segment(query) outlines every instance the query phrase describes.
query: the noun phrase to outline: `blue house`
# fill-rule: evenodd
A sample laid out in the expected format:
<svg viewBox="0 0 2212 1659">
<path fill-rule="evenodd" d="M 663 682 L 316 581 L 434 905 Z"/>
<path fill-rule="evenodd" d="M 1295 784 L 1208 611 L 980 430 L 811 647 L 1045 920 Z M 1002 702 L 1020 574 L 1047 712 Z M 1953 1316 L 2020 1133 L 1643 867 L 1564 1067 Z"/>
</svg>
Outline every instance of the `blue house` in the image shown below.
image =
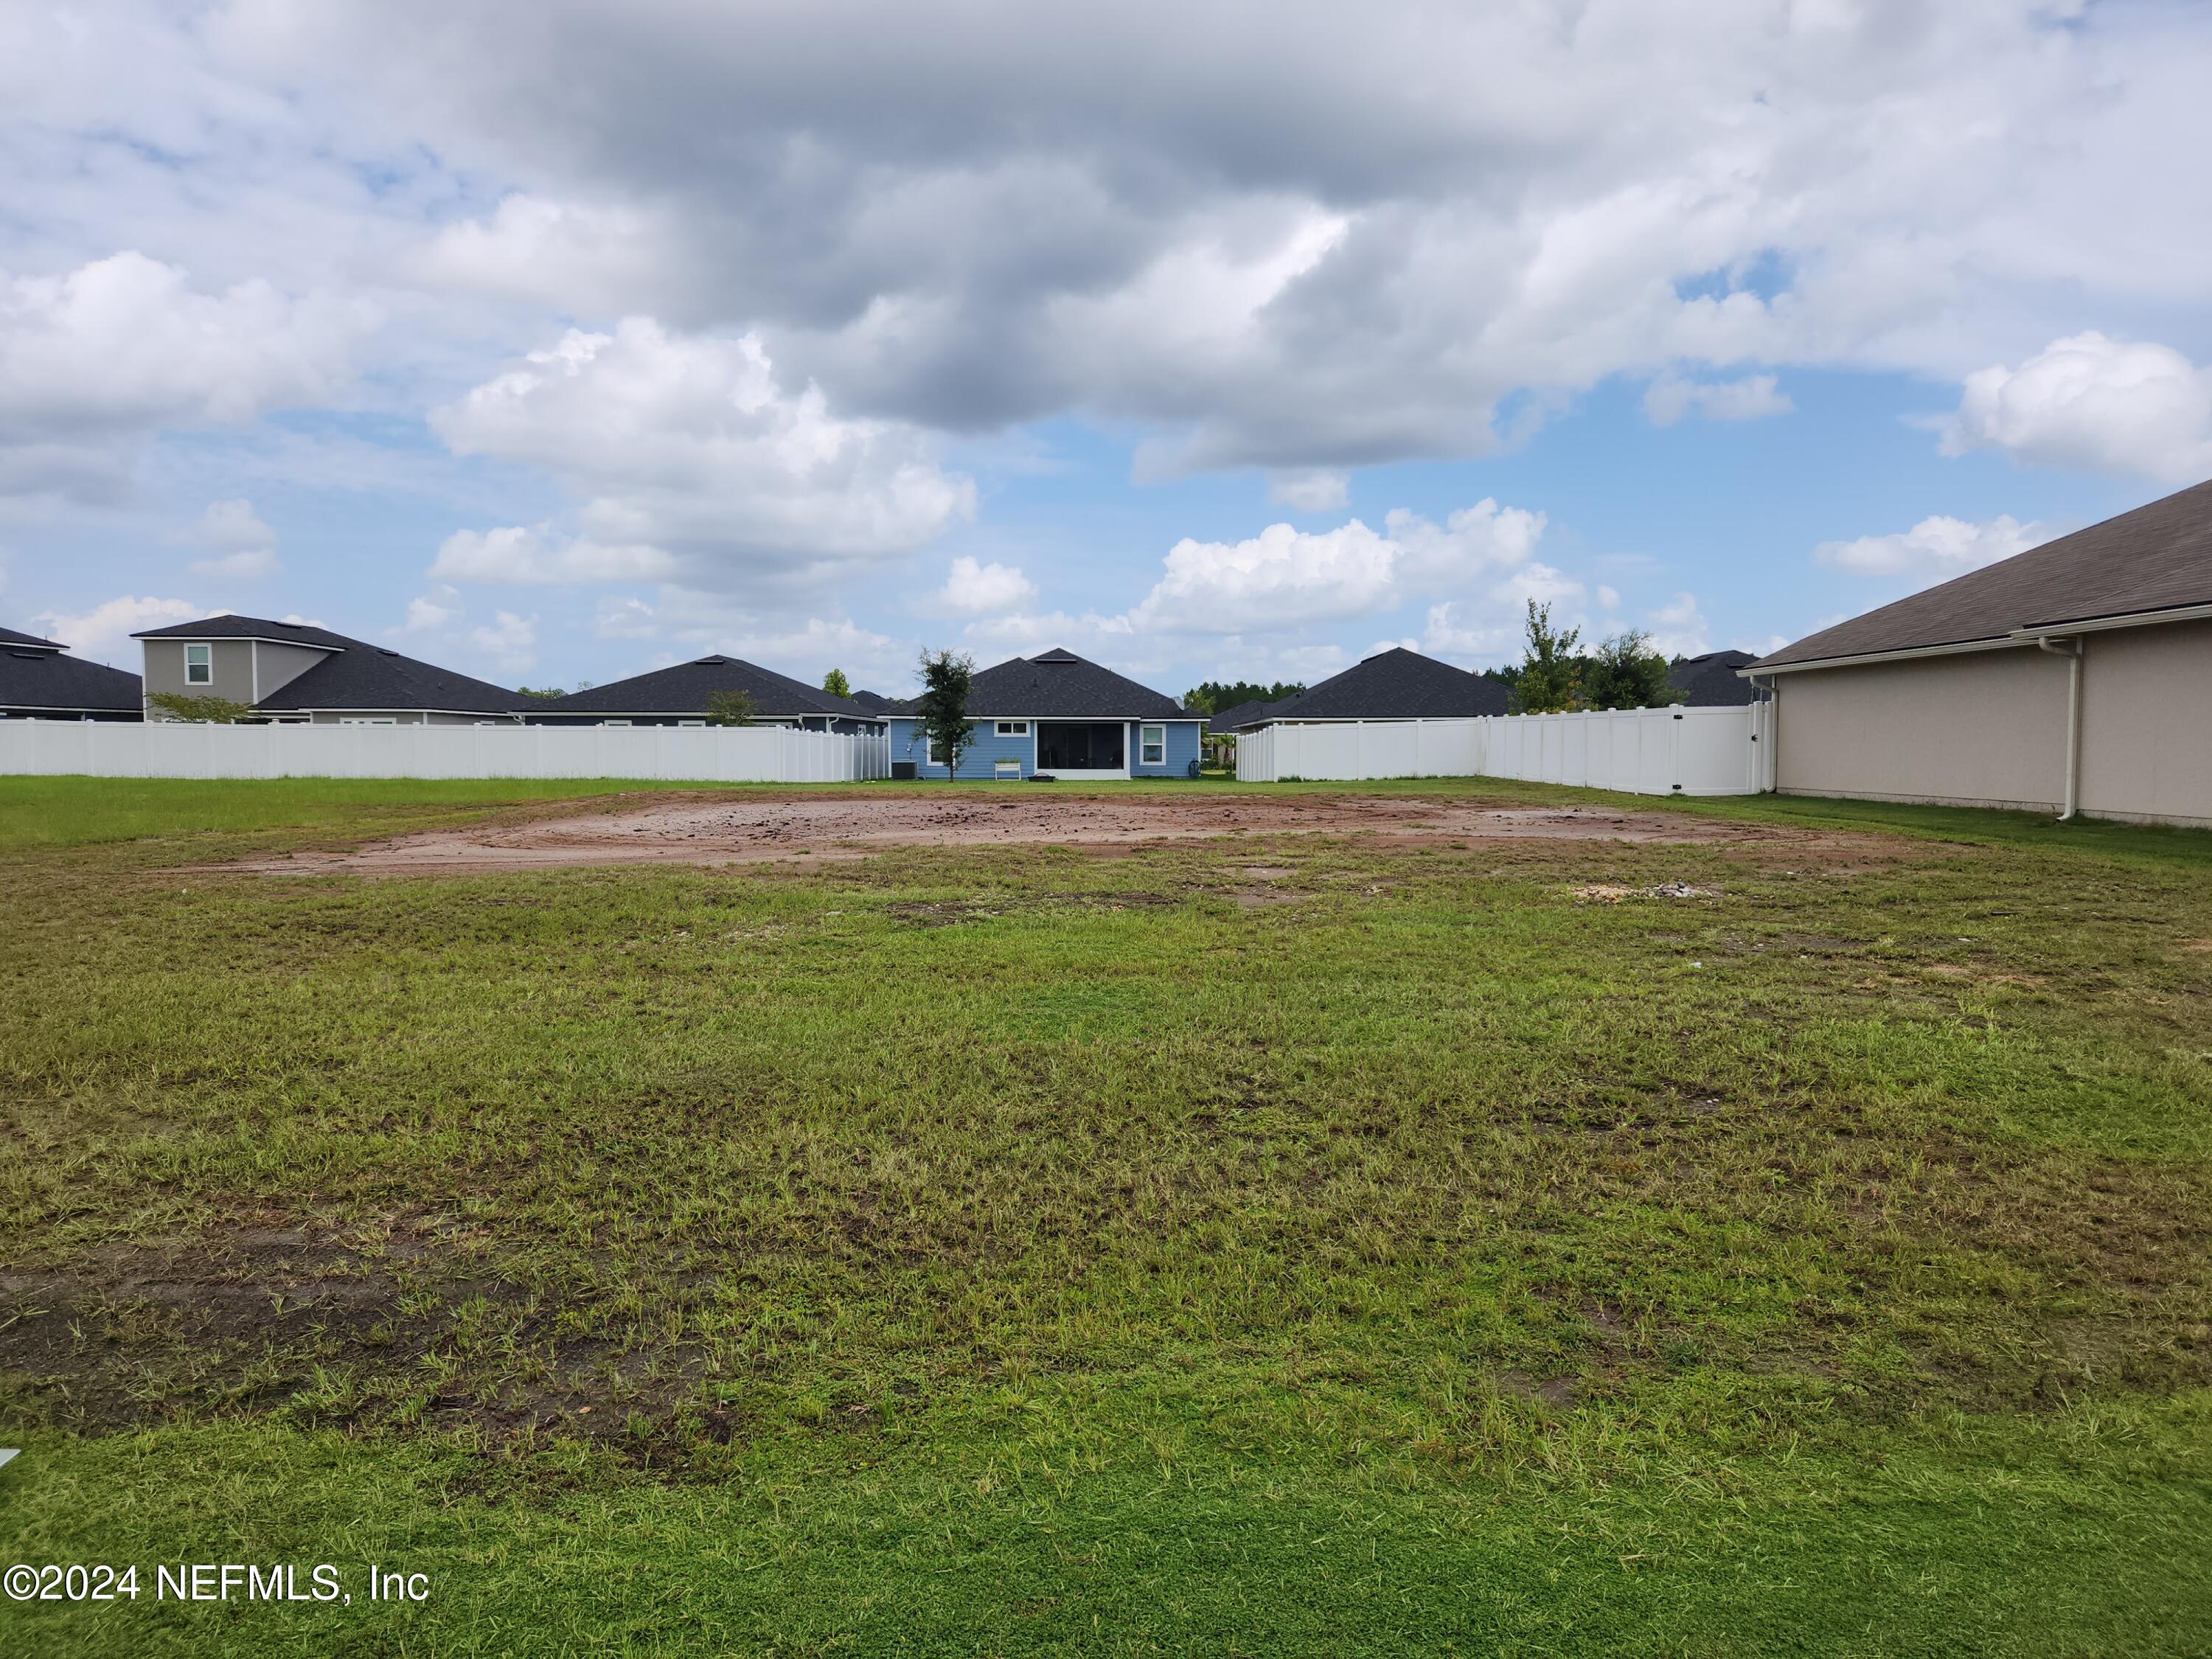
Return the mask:
<svg viewBox="0 0 2212 1659">
<path fill-rule="evenodd" d="M 1069 781 L 1195 776 L 1204 719 L 1164 696 L 1063 649 L 1054 649 L 1030 659 L 1015 659 L 974 675 L 967 709 L 975 726 L 973 743 L 959 759 L 961 779 L 1019 779 L 1039 775 Z M 888 716 L 893 775 L 942 779 L 949 775 L 942 754 L 926 750 L 919 720 L 903 707 Z"/>
</svg>

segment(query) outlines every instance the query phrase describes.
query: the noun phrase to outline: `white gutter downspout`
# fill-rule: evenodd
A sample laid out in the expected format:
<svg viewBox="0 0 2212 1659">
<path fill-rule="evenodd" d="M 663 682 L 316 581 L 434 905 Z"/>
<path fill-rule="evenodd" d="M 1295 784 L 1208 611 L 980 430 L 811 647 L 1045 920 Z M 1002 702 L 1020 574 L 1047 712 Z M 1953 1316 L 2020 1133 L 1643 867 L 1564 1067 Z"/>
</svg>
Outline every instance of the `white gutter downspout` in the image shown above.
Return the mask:
<svg viewBox="0 0 2212 1659">
<path fill-rule="evenodd" d="M 2058 822 L 2072 821 L 2078 813 L 2081 745 L 2081 711 L 2084 641 L 2078 636 L 2069 638 L 2063 646 L 2055 644 L 2050 636 L 2041 636 L 2035 641 L 2041 651 L 2068 659 L 2069 667 L 2064 796 L 2063 806 Z"/>
</svg>

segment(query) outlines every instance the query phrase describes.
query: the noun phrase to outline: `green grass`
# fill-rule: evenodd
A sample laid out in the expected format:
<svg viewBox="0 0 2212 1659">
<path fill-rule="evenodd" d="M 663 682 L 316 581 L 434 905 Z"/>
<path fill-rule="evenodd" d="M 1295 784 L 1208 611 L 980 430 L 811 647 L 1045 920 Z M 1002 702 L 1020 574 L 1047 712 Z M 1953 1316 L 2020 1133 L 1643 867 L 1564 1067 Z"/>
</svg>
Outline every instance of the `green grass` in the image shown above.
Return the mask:
<svg viewBox="0 0 2212 1659">
<path fill-rule="evenodd" d="M 171 785 L 0 780 L 0 879 L 16 900 L 0 964 L 0 1437 L 29 1449 L 0 1476 L 0 1559 L 335 1562 L 430 1572 L 425 1607 L 8 1607 L 38 1652 L 830 1652 L 2200 1653 L 2212 1634 L 2212 836 L 1831 801 L 1664 803 L 1819 838 L 1748 848 L 1251 836 L 1103 856 L 1062 848 L 915 851 L 816 868 L 598 870 L 402 882 L 178 873 L 235 853 L 367 836 L 591 793 L 597 786 Z M 1679 880 L 1716 896 L 1593 903 L 1577 889 Z M 1395 792 L 1559 800 L 1561 791 L 1430 782 Z"/>
</svg>

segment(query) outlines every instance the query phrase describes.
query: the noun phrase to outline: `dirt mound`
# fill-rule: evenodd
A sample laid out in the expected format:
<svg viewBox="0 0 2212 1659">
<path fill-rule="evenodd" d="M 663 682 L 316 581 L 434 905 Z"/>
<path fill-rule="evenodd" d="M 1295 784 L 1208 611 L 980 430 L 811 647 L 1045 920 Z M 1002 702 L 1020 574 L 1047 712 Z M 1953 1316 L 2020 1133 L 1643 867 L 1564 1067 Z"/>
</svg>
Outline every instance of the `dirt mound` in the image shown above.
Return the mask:
<svg viewBox="0 0 2212 1659">
<path fill-rule="evenodd" d="M 641 863 L 707 864 L 863 857 L 896 848 L 1043 843 L 1097 847 L 1244 835 L 1382 835 L 1395 841 L 1487 842 L 1560 839 L 1676 843 L 1768 843 L 1839 852 L 1847 839 L 1863 854 L 1882 844 L 1881 837 L 1816 836 L 1781 827 L 1732 823 L 1674 811 L 1586 807 L 1502 807 L 1475 800 L 1353 794 L 1265 796 L 1211 792 L 1074 795 L 1040 787 L 1012 791 L 978 786 L 972 791 L 925 789 L 897 793 L 801 794 L 659 803 L 635 809 L 409 835 L 343 850 L 307 852 L 225 867 L 267 872 L 409 875 Z"/>
</svg>

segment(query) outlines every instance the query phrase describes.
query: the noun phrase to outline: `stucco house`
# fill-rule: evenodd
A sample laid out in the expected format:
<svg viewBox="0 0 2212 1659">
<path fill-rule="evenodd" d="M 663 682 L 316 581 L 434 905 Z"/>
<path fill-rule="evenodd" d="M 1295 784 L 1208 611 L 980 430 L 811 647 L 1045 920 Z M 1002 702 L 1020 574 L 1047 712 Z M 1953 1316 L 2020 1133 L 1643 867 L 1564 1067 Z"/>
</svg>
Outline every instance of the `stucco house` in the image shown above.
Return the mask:
<svg viewBox="0 0 2212 1659">
<path fill-rule="evenodd" d="M 531 701 L 510 688 L 501 687 L 313 625 L 226 614 L 134 634 L 143 645 L 145 718 L 159 720 L 174 718 L 151 705 L 150 698 L 163 694 L 216 697 L 246 706 L 270 722 L 350 725 L 470 725 L 516 720 L 519 707 Z"/>
<path fill-rule="evenodd" d="M 1742 672 L 1775 688 L 1773 778 L 1780 793 L 2040 810 L 2133 820 L 2212 825 L 2212 483 L 2205 483 L 1814 634 L 1753 662 Z"/>
<path fill-rule="evenodd" d="M 960 777 L 1015 779 L 1043 776 L 1072 781 L 1197 775 L 1203 717 L 1172 699 L 1062 648 L 1028 659 L 1015 659 L 974 674 L 967 708 L 976 728 L 972 746 L 960 758 Z M 892 775 L 942 779 L 949 775 L 944 758 L 924 744 L 919 720 L 909 711 L 888 715 Z"/>
<path fill-rule="evenodd" d="M 1372 656 L 1295 696 L 1274 702 L 1248 704 L 1228 713 L 1217 726 L 1233 717 L 1240 732 L 1272 724 L 1458 719 L 1510 713 L 1510 696 L 1504 684 L 1404 647 L 1394 647 Z"/>
<path fill-rule="evenodd" d="M 711 701 L 719 694 L 742 691 L 750 698 L 757 723 L 851 734 L 881 731 L 879 714 L 856 699 L 840 697 L 742 659 L 715 654 L 537 703 L 527 713 L 531 724 L 703 726 L 709 722 Z"/>
<path fill-rule="evenodd" d="M 23 719 L 135 721 L 143 718 L 139 677 L 69 655 L 67 645 L 10 629 L 0 628 L 0 719 Z"/>
</svg>

